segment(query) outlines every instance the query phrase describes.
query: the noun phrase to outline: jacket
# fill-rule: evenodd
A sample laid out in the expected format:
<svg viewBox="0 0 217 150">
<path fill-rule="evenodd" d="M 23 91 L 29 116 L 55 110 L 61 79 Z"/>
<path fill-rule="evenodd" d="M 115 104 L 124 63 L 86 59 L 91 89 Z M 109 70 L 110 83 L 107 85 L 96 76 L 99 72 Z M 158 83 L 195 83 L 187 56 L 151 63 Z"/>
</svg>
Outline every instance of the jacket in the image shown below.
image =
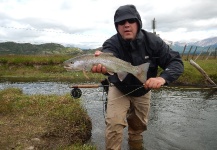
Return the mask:
<svg viewBox="0 0 217 150">
<path fill-rule="evenodd" d="M 168 84 L 178 79 L 179 76 L 183 73 L 184 69 L 183 63 L 181 58 L 178 52 L 172 50 L 161 38 L 150 32 L 146 31 L 142 29 L 138 33 L 136 39 L 132 41 L 127 41 L 123 39 L 119 33 L 114 35 L 103 43 L 102 52 L 108 52 L 113 53 L 116 57 L 128 62 L 135 66 L 148 62 L 150 63 L 149 69 L 147 73 L 147 79 L 152 77 L 156 77 L 158 73 L 158 67 L 163 69 L 159 76 L 165 79 L 167 84 Z M 122 93 L 137 97 L 145 94 L 151 89 L 146 89 L 142 87 L 143 83 L 142 83 L 135 77 L 131 74 L 128 74 L 122 82 L 118 79 L 117 74 L 107 76 L 109 81 L 115 85 Z"/>
</svg>

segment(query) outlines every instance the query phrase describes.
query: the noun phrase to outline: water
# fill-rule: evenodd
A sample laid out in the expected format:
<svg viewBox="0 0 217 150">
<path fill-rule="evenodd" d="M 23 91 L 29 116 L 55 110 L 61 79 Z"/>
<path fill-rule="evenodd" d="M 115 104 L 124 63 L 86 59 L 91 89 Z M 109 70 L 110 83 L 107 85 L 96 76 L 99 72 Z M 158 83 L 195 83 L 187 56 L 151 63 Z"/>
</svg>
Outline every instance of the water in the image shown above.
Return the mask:
<svg viewBox="0 0 217 150">
<path fill-rule="evenodd" d="M 152 95 L 150 116 L 149 117 L 148 130 L 144 134 L 144 142 L 146 150 L 213 150 L 217 149 L 217 92 L 210 96 L 207 96 L 210 90 L 194 90 L 172 89 L 162 89 L 160 90 L 154 90 Z M 105 146 L 104 135 L 105 126 L 104 121 L 104 110 L 102 98 L 103 94 L 101 88 L 97 88 L 93 89 L 82 89 L 83 94 L 82 96 L 83 104 L 92 120 L 93 126 L 91 141 L 91 143 L 95 144 L 99 150 L 103 150 Z M 23 89 L 23 92 L 27 94 L 63 94 L 67 93 L 71 90 L 66 83 L 42 82 L 37 82 L 35 83 L 0 83 L 0 90 L 10 87 L 17 87 Z M 124 133 L 124 138 L 122 146 L 123 149 L 127 149 L 127 131 L 125 128 Z"/>
</svg>

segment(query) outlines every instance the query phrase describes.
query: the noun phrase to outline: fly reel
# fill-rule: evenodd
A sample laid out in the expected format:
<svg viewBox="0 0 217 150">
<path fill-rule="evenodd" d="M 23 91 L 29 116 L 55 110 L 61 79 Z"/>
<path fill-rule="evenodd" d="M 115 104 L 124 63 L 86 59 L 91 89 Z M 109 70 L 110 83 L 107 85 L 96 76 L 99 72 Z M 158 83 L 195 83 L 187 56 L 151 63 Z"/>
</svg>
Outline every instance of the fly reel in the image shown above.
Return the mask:
<svg viewBox="0 0 217 150">
<path fill-rule="evenodd" d="M 73 89 L 72 89 L 70 93 L 71 97 L 77 99 L 81 97 L 82 93 L 82 92 L 79 88 L 75 88 Z"/>
</svg>

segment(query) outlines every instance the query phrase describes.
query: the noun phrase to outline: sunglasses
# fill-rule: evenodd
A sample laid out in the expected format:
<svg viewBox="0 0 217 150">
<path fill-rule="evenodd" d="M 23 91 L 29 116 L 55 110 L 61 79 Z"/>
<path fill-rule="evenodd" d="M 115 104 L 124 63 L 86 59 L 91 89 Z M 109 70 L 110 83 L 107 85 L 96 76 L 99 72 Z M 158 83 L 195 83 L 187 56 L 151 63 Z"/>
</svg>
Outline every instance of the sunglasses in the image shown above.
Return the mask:
<svg viewBox="0 0 217 150">
<path fill-rule="evenodd" d="M 119 25 L 123 25 L 127 22 L 126 21 L 131 24 L 136 22 L 137 20 L 134 18 L 130 19 L 123 20 L 117 23 Z"/>
</svg>

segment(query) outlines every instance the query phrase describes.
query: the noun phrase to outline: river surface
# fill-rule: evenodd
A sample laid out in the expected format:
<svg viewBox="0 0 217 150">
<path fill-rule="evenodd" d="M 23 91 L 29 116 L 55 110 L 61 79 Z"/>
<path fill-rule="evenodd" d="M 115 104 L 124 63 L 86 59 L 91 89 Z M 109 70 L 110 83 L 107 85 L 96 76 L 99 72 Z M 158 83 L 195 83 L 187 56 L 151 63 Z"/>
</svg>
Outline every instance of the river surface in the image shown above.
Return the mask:
<svg viewBox="0 0 217 150">
<path fill-rule="evenodd" d="M 151 109 L 149 117 L 148 130 L 144 134 L 144 145 L 147 150 L 217 150 L 217 92 L 209 96 L 211 89 L 207 90 L 201 90 L 199 89 L 191 90 L 176 88 L 166 88 L 152 91 Z M 87 110 L 90 117 L 91 117 L 93 126 L 92 135 L 90 142 L 97 146 L 97 149 L 103 150 L 105 146 L 104 129 L 105 131 L 104 116 L 104 108 L 103 93 L 101 88 L 97 88 L 93 89 L 82 89 L 82 101 L 84 106 Z M 22 89 L 24 93 L 29 94 L 64 94 L 71 91 L 68 84 L 64 83 L 46 82 L 24 83 L 9 83 L 5 82 L 0 84 L 0 90 L 10 87 L 17 87 Z M 124 137 L 122 147 L 123 150 L 128 149 L 127 140 L 127 129 L 124 129 Z"/>
</svg>

